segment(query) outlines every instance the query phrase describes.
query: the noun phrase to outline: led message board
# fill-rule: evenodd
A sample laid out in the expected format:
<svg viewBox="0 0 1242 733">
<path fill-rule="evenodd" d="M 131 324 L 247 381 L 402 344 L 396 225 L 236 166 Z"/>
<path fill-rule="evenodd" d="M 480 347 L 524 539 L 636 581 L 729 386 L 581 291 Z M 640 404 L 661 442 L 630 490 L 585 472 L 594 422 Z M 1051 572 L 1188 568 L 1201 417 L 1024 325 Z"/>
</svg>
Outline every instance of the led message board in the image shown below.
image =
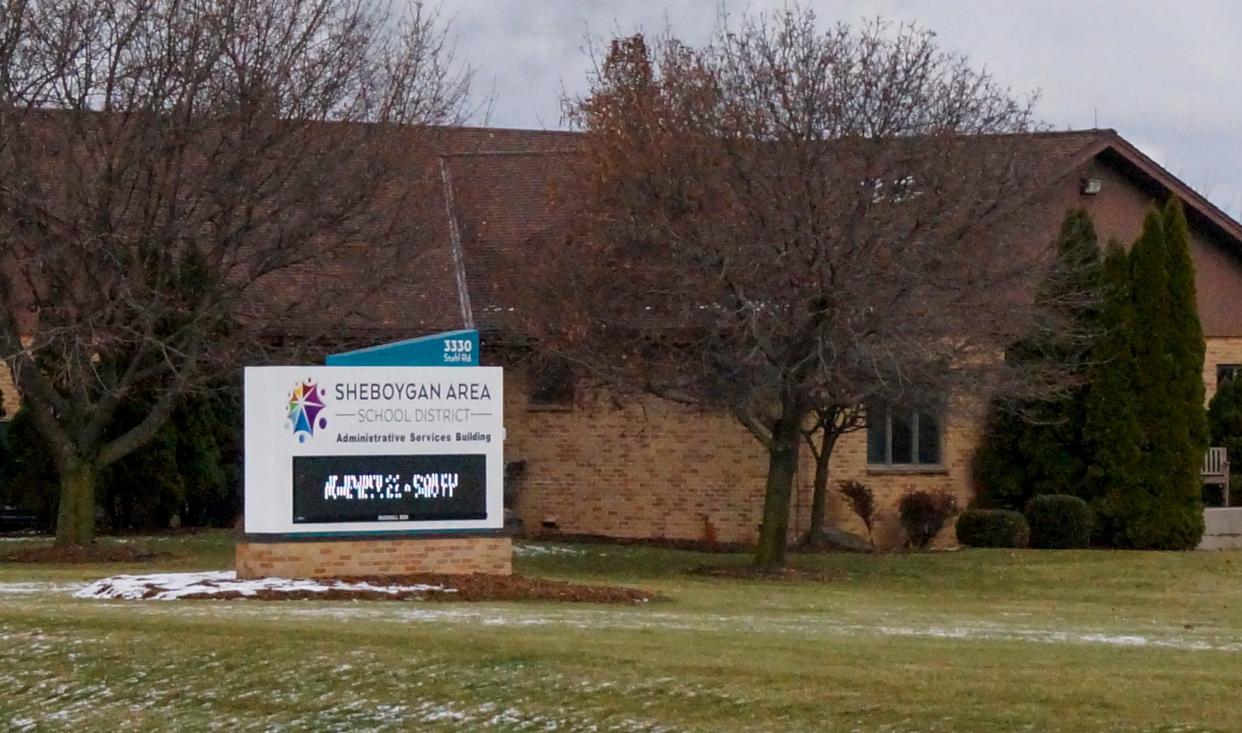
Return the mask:
<svg viewBox="0 0 1242 733">
<path fill-rule="evenodd" d="M 245 532 L 249 535 L 341 534 L 498 529 L 503 526 L 503 400 L 502 369 L 493 367 L 252 367 L 245 370 Z"/>
</svg>

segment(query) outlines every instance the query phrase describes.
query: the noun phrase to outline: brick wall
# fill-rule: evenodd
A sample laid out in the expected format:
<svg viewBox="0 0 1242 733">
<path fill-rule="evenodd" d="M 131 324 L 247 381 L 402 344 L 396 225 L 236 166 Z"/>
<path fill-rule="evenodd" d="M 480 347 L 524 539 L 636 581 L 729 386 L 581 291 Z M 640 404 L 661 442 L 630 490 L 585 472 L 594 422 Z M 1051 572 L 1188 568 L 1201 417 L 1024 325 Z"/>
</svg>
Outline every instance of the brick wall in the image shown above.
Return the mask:
<svg viewBox="0 0 1242 733">
<path fill-rule="evenodd" d="M 1206 341 L 1206 351 L 1204 365 L 1204 379 L 1207 390 L 1206 398 L 1209 402 L 1214 395 L 1216 390 L 1217 366 L 1224 364 L 1242 364 L 1242 337 L 1234 338 L 1216 338 L 1208 337 Z"/>
<path fill-rule="evenodd" d="M 506 371 L 506 460 L 525 460 L 526 468 L 516 509 L 529 531 L 543 532 L 545 522 L 552 522 L 558 532 L 630 538 L 658 538 L 750 543 L 757 537 L 767 459 L 760 445 L 729 415 L 650 399 L 617 401 L 602 392 L 581 396 L 573 409 L 557 411 L 529 409 L 525 374 L 513 368 Z M 859 479 L 873 490 L 880 506 L 874 541 L 881 547 L 899 547 L 905 540 L 897 518 L 897 504 L 906 491 L 919 490 L 949 490 L 964 507 L 974 495 L 971 465 L 983 426 L 982 408 L 961 408 L 950 418 L 944 434 L 944 466 L 937 470 L 887 470 L 867 466 L 865 432 L 848 433 L 838 442 L 832 462 L 828 514 L 831 524 L 861 534 L 865 530 L 837 491 L 838 480 Z M 1207 338 L 1204 375 L 1208 399 L 1215 393 L 1216 364 L 1242 364 L 1242 338 Z M 792 541 L 805 531 L 809 520 L 811 485 L 814 467 L 809 454 L 803 451 L 790 523 Z M 955 542 L 951 527 L 937 540 L 942 546 Z"/>
<path fill-rule="evenodd" d="M 757 535 L 766 469 L 764 450 L 730 416 L 649 400 L 619 406 L 603 394 L 587 395 L 570 412 L 531 412 L 526 408 L 524 376 L 511 371 L 506 373 L 507 460 L 526 459 L 527 472 L 516 508 L 529 530 L 539 531 L 546 520 L 562 532 L 752 543 Z M 856 532 L 863 529 L 836 491 L 838 480 L 857 479 L 871 487 L 881 504 L 875 542 L 889 548 L 905 541 L 897 521 L 896 504 L 905 492 L 917 489 L 943 489 L 955 493 L 963 506 L 972 497 L 971 460 L 980 436 L 983 415 L 979 409 L 963 411 L 952 419 L 943 435 L 945 464 L 939 472 L 882 471 L 867 467 L 865 433 L 843 436 L 832 462 L 828 515 L 833 524 Z M 999 241 L 1052 243 L 1067 208 L 1085 206 L 1094 219 L 1102 244 L 1113 238 L 1128 246 L 1138 235 L 1146 212 L 1164 203 L 1164 196 L 1139 188 L 1109 164 L 1091 160 L 1078 173 L 1103 181 L 1100 194 L 1088 197 L 1079 192 L 1079 176 L 1069 176 L 1062 187 L 1030 203 L 1012 230 L 1001 231 Z M 1192 222 L 1191 253 L 1195 263 L 1200 315 L 1208 339 L 1204 373 L 1209 399 L 1214 392 L 1217 363 L 1242 363 L 1242 316 L 1236 307 L 1236 294 L 1242 290 L 1242 262 L 1225 243 Z M 801 534 L 808 522 L 813 465 L 804 450 L 791 519 L 791 540 Z M 954 541 L 951 528 L 938 540 L 942 545 Z"/>
<path fill-rule="evenodd" d="M 21 399 L 14 380 L 12 370 L 5 364 L 0 367 L 0 397 L 3 401 L 4 419 L 11 419 L 21 407 Z"/>
<path fill-rule="evenodd" d="M 750 544 L 757 538 L 767 466 L 765 449 L 733 418 L 722 412 L 684 406 L 652 398 L 618 400 L 601 390 L 581 396 L 570 410 L 531 409 L 527 401 L 528 385 L 522 369 L 507 369 L 506 374 L 506 461 L 522 460 L 526 463 L 515 508 L 528 530 L 632 538 L 700 540 Z M 897 520 L 896 503 L 905 492 L 916 489 L 944 489 L 955 493 L 963 506 L 972 498 L 970 463 L 980 424 L 976 410 L 956 415 L 944 433 L 944 466 L 934 471 L 877 470 L 866 467 L 866 433 L 845 434 L 833 454 L 828 516 L 832 523 L 861 533 L 861 524 L 838 497 L 836 481 L 856 478 L 871 487 L 881 505 L 875 539 L 880 546 L 893 547 L 905 542 Z M 790 522 L 790 540 L 796 539 L 808 526 L 814 464 L 808 452 L 803 450 Z M 953 542 L 951 528 L 940 541 Z"/>
<path fill-rule="evenodd" d="M 983 412 L 980 407 L 960 407 L 949 415 L 943 436 L 943 467 L 936 470 L 887 469 L 868 467 L 866 457 L 866 433 L 861 431 L 844 435 L 834 452 L 827 514 L 834 525 L 861 534 L 865 532 L 864 526 L 848 507 L 838 490 L 836 481 L 847 479 L 859 480 L 871 488 L 876 497 L 879 509 L 874 538 L 877 546 L 890 548 L 904 545 L 905 537 L 898 519 L 897 505 L 903 495 L 912 490 L 943 490 L 956 495 L 960 507 L 965 507 L 973 497 L 972 462 L 975 449 L 979 442 L 983 423 Z M 949 526 L 938 539 L 935 545 L 950 545 L 956 542 L 954 530 Z M 811 456 L 804 455 L 803 462 L 810 464 Z M 813 465 L 808 465 L 808 471 L 813 470 Z"/>
<path fill-rule="evenodd" d="M 763 448 L 730 416 L 650 398 L 614 400 L 603 390 L 579 396 L 572 410 L 529 409 L 527 384 L 522 369 L 506 369 L 505 384 L 506 461 L 523 460 L 526 466 L 520 485 L 516 509 L 530 531 L 548 527 L 564 533 L 602 535 L 627 538 L 715 539 L 724 542 L 750 542 L 755 538 L 766 467 Z"/>
<path fill-rule="evenodd" d="M 408 538 L 282 542 L 253 542 L 239 541 L 236 547 L 236 570 L 239 578 L 278 577 L 306 578 L 384 575 L 406 575 L 422 573 L 459 574 L 477 573 L 511 575 L 512 542 L 510 536 L 496 537 Z"/>
</svg>

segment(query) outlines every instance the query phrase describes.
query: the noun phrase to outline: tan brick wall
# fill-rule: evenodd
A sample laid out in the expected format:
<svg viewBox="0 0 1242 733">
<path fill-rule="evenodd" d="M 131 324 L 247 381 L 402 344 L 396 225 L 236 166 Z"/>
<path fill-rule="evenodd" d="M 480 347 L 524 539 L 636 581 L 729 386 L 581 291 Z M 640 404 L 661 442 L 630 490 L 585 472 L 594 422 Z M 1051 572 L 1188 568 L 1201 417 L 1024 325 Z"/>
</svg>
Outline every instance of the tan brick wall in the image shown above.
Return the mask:
<svg viewBox="0 0 1242 733">
<path fill-rule="evenodd" d="M 766 468 L 764 449 L 733 419 L 722 413 L 676 405 L 651 398 L 613 401 L 603 392 L 586 396 L 570 411 L 533 411 L 527 408 L 525 377 L 519 370 L 506 370 L 506 459 L 528 463 L 516 510 L 530 531 L 539 532 L 545 520 L 554 521 L 559 532 L 631 538 L 658 538 L 750 543 L 757 537 Z M 871 487 L 881 505 L 874 538 L 880 547 L 898 547 L 905 541 L 896 513 L 900 497 L 912 490 L 944 490 L 954 493 L 963 508 L 974 496 L 971 462 L 983 428 L 982 408 L 963 408 L 950 418 L 944 437 L 945 465 L 938 471 L 885 470 L 866 466 L 866 432 L 847 433 L 839 442 L 832 461 L 828 514 L 833 525 L 862 534 L 865 528 L 840 497 L 837 481 L 855 478 Z M 1216 364 L 1242 363 L 1242 338 L 1207 338 L 1204 375 L 1208 399 L 1215 393 Z M 814 467 L 809 454 L 803 451 L 791 519 L 791 540 L 805 531 L 809 518 L 811 483 Z M 937 540 L 939 545 L 953 544 L 955 538 L 951 527 Z"/>
<path fill-rule="evenodd" d="M 734 420 L 726 415 L 651 398 L 614 400 L 604 391 L 579 396 L 578 404 L 570 411 L 529 410 L 523 371 L 507 368 L 505 386 L 506 461 L 525 460 L 526 469 L 520 485 L 517 510 L 529 530 L 538 531 L 547 523 L 554 523 L 559 532 L 633 538 L 715 539 L 724 542 L 752 542 L 756 534 L 766 466 L 762 446 Z"/>
<path fill-rule="evenodd" d="M 861 431 L 844 435 L 834 452 L 829 497 L 828 516 L 834 525 L 864 535 L 865 528 L 843 499 L 838 489 L 837 481 L 849 479 L 861 481 L 873 490 L 879 507 L 874 539 L 878 546 L 889 548 L 904 545 L 905 535 L 899 524 L 897 506 L 902 496 L 913 490 L 942 490 L 953 493 L 962 509 L 973 499 L 972 461 L 982 428 L 982 411 L 977 408 L 962 408 L 949 415 L 943 436 L 943 467 L 939 470 L 910 470 L 869 468 L 866 459 L 866 433 Z M 935 544 L 942 546 L 955 544 L 955 534 L 950 526 L 944 531 Z M 811 458 L 808 454 L 802 459 L 809 464 Z"/>
<path fill-rule="evenodd" d="M 1242 337 L 1226 338 L 1216 338 L 1208 337 L 1206 341 L 1206 352 L 1204 364 L 1204 379 L 1206 387 L 1206 397 L 1209 402 L 1214 395 L 1216 390 L 1216 374 L 1217 366 L 1224 364 L 1242 364 Z"/>
<path fill-rule="evenodd" d="M 236 549 L 236 570 L 239 578 L 276 577 L 309 578 L 387 575 L 406 575 L 422 573 L 461 574 L 477 573 L 501 575 L 511 575 L 512 542 L 510 536 L 498 537 L 416 538 L 289 542 L 238 542 Z"/>
<path fill-rule="evenodd" d="M 525 376 L 518 368 L 506 370 L 506 461 L 525 460 L 516 510 L 529 532 L 545 532 L 545 523 L 554 523 L 556 532 L 617 537 L 753 543 L 758 535 L 767 466 L 765 449 L 732 417 L 722 412 L 684 406 L 653 398 L 613 399 L 604 391 L 581 396 L 572 410 L 529 409 Z M 881 506 L 875 537 L 880 546 L 892 547 L 905 542 L 897 518 L 896 504 L 906 491 L 943 489 L 955 493 L 963 507 L 972 497 L 970 462 L 979 426 L 975 412 L 967 411 L 953 420 L 944 437 L 945 466 L 937 471 L 904 472 L 867 469 L 865 432 L 844 435 L 833 454 L 828 518 L 841 527 L 862 532 L 861 524 L 838 497 L 837 481 L 857 478 L 872 488 Z M 808 526 L 814 464 L 808 451 L 803 451 L 797 478 L 795 500 L 790 519 L 790 540 L 798 538 Z M 941 541 L 953 541 L 951 528 Z"/>
<path fill-rule="evenodd" d="M 16 386 L 12 371 L 7 364 L 0 364 L 0 397 L 3 401 L 3 419 L 10 419 L 19 411 L 21 404 L 20 395 Z"/>
</svg>

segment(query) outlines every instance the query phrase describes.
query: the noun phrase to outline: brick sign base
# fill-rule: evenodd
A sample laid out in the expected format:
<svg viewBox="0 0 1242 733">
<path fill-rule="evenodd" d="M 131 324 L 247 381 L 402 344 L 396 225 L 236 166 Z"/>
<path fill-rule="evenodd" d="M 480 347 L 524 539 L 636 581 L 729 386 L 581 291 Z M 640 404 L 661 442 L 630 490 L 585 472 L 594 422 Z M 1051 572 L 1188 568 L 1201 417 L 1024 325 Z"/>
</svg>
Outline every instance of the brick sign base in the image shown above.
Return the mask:
<svg viewBox="0 0 1242 733">
<path fill-rule="evenodd" d="M 267 577 L 314 578 L 403 575 L 426 573 L 510 575 L 512 571 L 512 539 L 508 536 L 472 536 L 462 537 L 263 542 L 240 540 L 236 548 L 236 577 L 243 579 Z"/>
</svg>

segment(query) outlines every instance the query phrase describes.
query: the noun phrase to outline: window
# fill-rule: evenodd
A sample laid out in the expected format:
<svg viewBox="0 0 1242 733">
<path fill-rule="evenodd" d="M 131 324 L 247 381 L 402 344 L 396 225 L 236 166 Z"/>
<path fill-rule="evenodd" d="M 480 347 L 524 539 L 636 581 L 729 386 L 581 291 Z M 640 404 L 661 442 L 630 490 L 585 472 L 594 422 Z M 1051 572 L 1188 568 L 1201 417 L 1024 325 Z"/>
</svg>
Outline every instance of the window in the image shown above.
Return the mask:
<svg viewBox="0 0 1242 733">
<path fill-rule="evenodd" d="M 894 407 L 881 403 L 867 406 L 867 462 L 873 466 L 942 466 L 942 434 L 940 420 L 936 412 L 925 410 Z"/>
<path fill-rule="evenodd" d="M 1216 368 L 1216 383 L 1217 387 L 1227 380 L 1235 378 L 1242 372 L 1242 364 L 1218 364 Z"/>
<path fill-rule="evenodd" d="M 570 363 L 565 359 L 555 357 L 531 363 L 528 369 L 528 382 L 530 386 L 529 407 L 547 409 L 572 409 L 575 398 L 575 380 Z"/>
</svg>

